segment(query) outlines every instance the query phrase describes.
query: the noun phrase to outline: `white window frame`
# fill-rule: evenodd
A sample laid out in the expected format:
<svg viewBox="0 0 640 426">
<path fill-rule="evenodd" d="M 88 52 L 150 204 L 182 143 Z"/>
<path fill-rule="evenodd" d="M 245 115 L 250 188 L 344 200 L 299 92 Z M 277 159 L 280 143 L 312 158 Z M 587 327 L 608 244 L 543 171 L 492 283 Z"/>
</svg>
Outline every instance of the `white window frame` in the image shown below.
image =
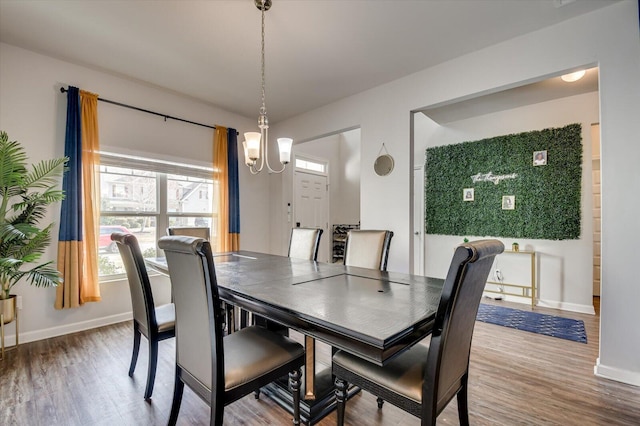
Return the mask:
<svg viewBox="0 0 640 426">
<path fill-rule="evenodd" d="M 306 173 L 327 176 L 329 175 L 329 165 L 328 161 L 322 159 L 307 155 L 295 155 L 294 163 L 296 171 L 300 171 Z M 300 164 L 300 162 L 305 163 L 309 163 L 319 165 L 321 165 L 323 170 L 321 171 L 306 167 L 304 164 Z"/>
<path fill-rule="evenodd" d="M 173 217 L 199 217 L 210 219 L 213 227 L 216 216 L 215 212 L 210 213 L 192 213 L 168 212 L 167 184 L 169 175 L 178 175 L 213 180 L 213 167 L 195 166 L 134 156 L 117 154 L 108 152 L 100 152 L 101 166 L 107 166 L 149 171 L 156 173 L 156 194 L 157 210 L 153 212 L 115 211 L 101 212 L 101 216 L 114 217 L 155 217 L 156 241 L 164 234 L 169 225 L 169 219 Z M 101 283 L 126 279 L 126 273 L 116 273 L 118 274 L 101 275 L 99 279 Z M 215 196 L 215 190 L 210 199 L 213 204 Z M 215 206 L 211 207 L 215 211 Z"/>
</svg>

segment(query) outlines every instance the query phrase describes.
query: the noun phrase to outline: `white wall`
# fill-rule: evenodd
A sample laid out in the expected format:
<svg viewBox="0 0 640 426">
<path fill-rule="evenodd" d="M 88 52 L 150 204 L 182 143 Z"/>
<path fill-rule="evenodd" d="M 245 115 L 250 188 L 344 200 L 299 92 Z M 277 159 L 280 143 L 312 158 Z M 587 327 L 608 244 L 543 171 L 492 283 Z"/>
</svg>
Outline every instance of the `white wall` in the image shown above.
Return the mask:
<svg viewBox="0 0 640 426">
<path fill-rule="evenodd" d="M 340 162 L 339 199 L 340 207 L 334 211 L 333 223 L 356 224 L 360 222 L 360 174 L 361 170 L 360 155 L 361 134 L 360 129 L 355 129 L 340 134 Z"/>
<path fill-rule="evenodd" d="M 461 57 L 274 125 L 273 136 L 289 135 L 299 140 L 360 126 L 362 139 L 361 158 L 361 218 L 363 227 L 389 228 L 395 232 L 389 263 L 389 270 L 408 272 L 412 255 L 411 207 L 413 152 L 410 142 L 410 112 L 440 103 L 538 80 L 576 67 L 599 66 L 600 112 L 602 150 L 602 288 L 600 352 L 596 373 L 640 386 L 640 328 L 628 325 L 640 323 L 640 289 L 633 259 L 636 243 L 628 235 L 637 235 L 639 228 L 635 213 L 640 207 L 640 199 L 628 195 L 640 192 L 640 175 L 636 164 L 640 154 L 640 126 L 640 42 L 637 1 L 627 0 L 555 25 Z M 375 176 L 372 167 L 382 141 L 396 161 L 396 168 L 388 177 Z M 272 238 L 281 240 L 276 205 Z M 274 193 L 275 200 L 287 195 Z"/>
<path fill-rule="evenodd" d="M 489 137 L 562 126 L 579 122 L 582 126 L 583 160 L 581 210 L 581 234 L 579 240 L 554 241 L 517 238 L 522 250 L 536 250 L 538 258 L 538 273 L 539 305 L 590 313 L 594 313 L 592 301 L 592 275 L 593 229 L 591 185 L 591 124 L 599 120 L 599 105 L 598 92 L 584 94 L 476 117 L 439 126 L 422 114 L 417 114 L 415 120 L 415 164 L 424 164 L 426 148 L 483 139 Z M 453 248 L 461 242 L 463 236 L 425 235 L 425 275 L 444 278 L 447 272 L 448 262 Z M 505 282 L 528 284 L 530 277 L 529 265 L 514 256 L 501 256 L 498 260 Z M 511 246 L 514 238 L 500 238 L 507 248 Z M 485 237 L 472 235 L 467 237 L 474 239 Z M 525 303 L 531 303 L 528 299 L 521 299 Z"/>
<path fill-rule="evenodd" d="M 59 92 L 61 86 L 73 85 L 98 94 L 104 98 L 207 124 L 217 124 L 238 129 L 241 133 L 255 128 L 255 119 L 242 117 L 197 101 L 151 87 L 37 54 L 5 44 L 0 44 L 0 128 L 8 133 L 11 140 L 17 140 L 24 145 L 31 160 L 36 161 L 64 155 L 64 144 L 67 97 Z M 99 102 L 99 123 L 101 143 L 104 148 L 193 164 L 211 165 L 213 130 L 161 118 Z M 20 340 L 26 342 L 131 318 L 131 303 L 126 280 L 101 284 L 102 302 L 88 303 L 77 309 L 57 311 L 53 308 L 56 290 L 35 288 L 21 282 L 14 288 L 14 293 L 23 296 L 23 308 L 20 312 Z M 245 166 L 240 171 L 241 205 L 241 245 L 243 249 L 269 251 L 269 239 L 262 230 L 268 228 L 269 218 L 262 206 L 268 205 L 268 181 L 250 176 Z M 57 226 L 59 222 L 59 205 L 48 212 L 46 220 L 56 222 L 53 243 L 47 250 L 44 257 L 55 261 L 57 257 Z M 169 288 L 168 279 L 159 277 L 153 280 L 159 303 L 168 300 Z M 14 343 L 13 327 L 7 327 L 9 345 Z"/>
</svg>

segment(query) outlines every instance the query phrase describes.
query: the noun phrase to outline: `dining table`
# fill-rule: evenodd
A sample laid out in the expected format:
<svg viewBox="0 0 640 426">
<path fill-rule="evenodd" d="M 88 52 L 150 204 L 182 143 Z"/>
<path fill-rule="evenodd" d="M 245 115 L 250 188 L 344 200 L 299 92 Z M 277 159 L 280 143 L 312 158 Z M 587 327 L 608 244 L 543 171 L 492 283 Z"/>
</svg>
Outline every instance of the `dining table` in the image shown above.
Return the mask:
<svg viewBox="0 0 640 426">
<path fill-rule="evenodd" d="M 227 253 L 214 253 L 213 258 L 220 298 L 228 305 L 250 312 L 254 316 L 303 334 L 306 352 L 301 419 L 308 424 L 314 424 L 336 408 L 336 404 L 330 366 L 319 365 L 315 358 L 316 341 L 324 342 L 336 350 L 344 350 L 375 364 L 382 366 L 431 334 L 443 285 L 443 279 L 332 264 L 249 251 L 239 251 Z M 262 389 L 269 396 L 291 412 L 293 399 L 287 387 L 286 379 Z M 163 257 L 145 259 L 148 266 L 166 274 L 171 274 Z M 238 321 L 230 316 L 231 333 Z M 349 391 L 349 398 L 360 390 L 352 387 Z"/>
</svg>

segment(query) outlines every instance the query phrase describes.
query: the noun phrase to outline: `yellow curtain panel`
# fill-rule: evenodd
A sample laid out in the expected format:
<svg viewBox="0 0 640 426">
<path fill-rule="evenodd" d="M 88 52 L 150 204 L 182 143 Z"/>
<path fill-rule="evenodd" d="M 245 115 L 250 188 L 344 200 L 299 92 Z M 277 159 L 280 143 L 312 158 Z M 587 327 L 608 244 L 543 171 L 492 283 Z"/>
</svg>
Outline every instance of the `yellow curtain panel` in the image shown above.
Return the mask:
<svg viewBox="0 0 640 426">
<path fill-rule="evenodd" d="M 83 227 L 83 247 L 84 269 L 80 297 L 83 302 L 101 301 L 99 282 L 98 263 L 98 250 L 100 203 L 99 169 L 100 161 L 99 155 L 98 100 L 98 95 L 80 90 L 82 126 L 82 165 Z"/>
<path fill-rule="evenodd" d="M 216 198 L 218 201 L 217 210 L 218 216 L 215 243 L 214 249 L 219 252 L 237 251 L 240 247 L 239 240 L 239 232 L 230 232 L 230 206 L 231 201 L 229 190 L 230 183 L 229 178 L 229 157 L 228 128 L 216 125 L 216 129 L 214 134 L 213 167 L 213 179 L 217 183 L 218 193 Z"/>
</svg>

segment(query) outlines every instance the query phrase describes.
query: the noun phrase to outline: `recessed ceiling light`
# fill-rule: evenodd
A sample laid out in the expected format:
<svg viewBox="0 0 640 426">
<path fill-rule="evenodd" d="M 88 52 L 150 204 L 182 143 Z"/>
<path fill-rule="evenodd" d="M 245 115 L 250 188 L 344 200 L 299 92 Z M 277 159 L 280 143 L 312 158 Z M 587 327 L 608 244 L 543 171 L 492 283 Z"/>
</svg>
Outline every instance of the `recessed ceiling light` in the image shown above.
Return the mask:
<svg viewBox="0 0 640 426">
<path fill-rule="evenodd" d="M 554 7 L 559 8 L 567 5 L 571 3 L 575 2 L 575 0 L 554 0 Z"/>
<path fill-rule="evenodd" d="M 586 74 L 586 70 L 581 70 L 572 73 L 566 74 L 561 76 L 561 79 L 566 82 L 574 82 L 580 79 Z"/>
</svg>

